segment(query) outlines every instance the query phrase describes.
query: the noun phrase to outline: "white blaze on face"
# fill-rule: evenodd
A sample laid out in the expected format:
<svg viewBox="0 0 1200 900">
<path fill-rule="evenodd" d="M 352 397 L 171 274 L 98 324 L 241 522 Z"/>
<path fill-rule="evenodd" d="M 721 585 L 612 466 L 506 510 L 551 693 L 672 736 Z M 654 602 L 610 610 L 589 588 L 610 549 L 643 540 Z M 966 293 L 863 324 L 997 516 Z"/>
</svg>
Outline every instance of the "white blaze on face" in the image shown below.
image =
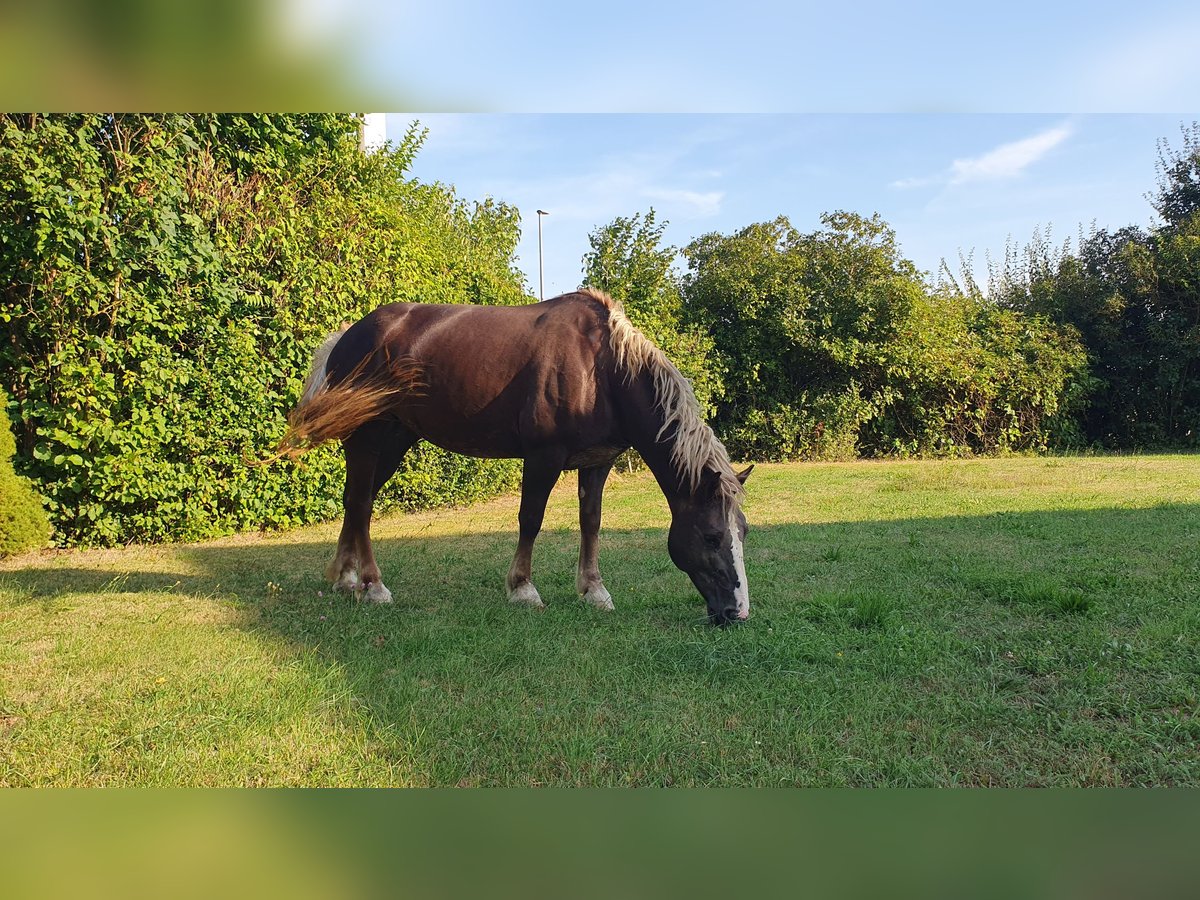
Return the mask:
<svg viewBox="0 0 1200 900">
<path fill-rule="evenodd" d="M 745 569 L 743 543 L 738 528 L 736 511 L 731 511 L 729 518 L 729 528 L 732 540 L 732 550 L 738 583 L 735 589 L 735 598 L 738 618 L 743 620 L 748 618 L 750 606 L 748 592 L 748 586 Z"/>
</svg>

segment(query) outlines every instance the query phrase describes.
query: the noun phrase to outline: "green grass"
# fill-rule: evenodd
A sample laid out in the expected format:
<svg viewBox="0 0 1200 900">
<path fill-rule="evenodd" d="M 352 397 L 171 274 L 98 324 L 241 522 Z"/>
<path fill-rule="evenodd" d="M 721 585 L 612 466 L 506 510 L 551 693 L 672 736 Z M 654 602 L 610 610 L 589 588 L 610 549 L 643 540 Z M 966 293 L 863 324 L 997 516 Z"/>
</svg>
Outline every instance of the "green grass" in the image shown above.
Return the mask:
<svg viewBox="0 0 1200 900">
<path fill-rule="evenodd" d="M 702 602 L 666 554 L 667 505 L 648 475 L 615 476 L 607 495 L 601 566 L 618 610 L 605 615 L 576 601 L 573 586 L 577 542 L 573 476 L 559 485 L 535 554 L 535 581 L 549 607 L 543 614 L 508 605 L 500 588 L 515 543 L 515 496 L 469 508 L 389 517 L 374 526 L 379 559 L 397 603 L 370 607 L 330 593 L 320 580 L 338 525 L 188 545 L 31 555 L 0 562 L 0 785 L 1200 785 L 1200 458 L 1154 457 L 761 465 L 749 483 L 747 558 L 753 617 L 743 628 L 705 627 Z"/>
</svg>

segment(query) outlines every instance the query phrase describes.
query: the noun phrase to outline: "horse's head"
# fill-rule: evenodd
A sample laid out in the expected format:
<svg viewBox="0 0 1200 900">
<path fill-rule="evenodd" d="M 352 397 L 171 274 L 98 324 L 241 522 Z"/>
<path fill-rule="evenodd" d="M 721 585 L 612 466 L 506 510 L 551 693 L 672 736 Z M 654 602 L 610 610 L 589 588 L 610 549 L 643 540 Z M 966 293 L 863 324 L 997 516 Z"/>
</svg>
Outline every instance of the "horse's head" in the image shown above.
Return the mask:
<svg viewBox="0 0 1200 900">
<path fill-rule="evenodd" d="M 737 503 L 732 501 L 721 488 L 719 475 L 708 471 L 702 478 L 695 496 L 675 506 L 668 542 L 669 553 L 676 566 L 688 575 L 706 602 L 710 621 L 714 624 L 726 625 L 735 620 L 745 620 L 749 615 L 749 596 L 743 556 L 743 544 L 747 530 L 747 522 Z M 751 466 L 736 476 L 743 484 L 753 468 Z"/>
</svg>

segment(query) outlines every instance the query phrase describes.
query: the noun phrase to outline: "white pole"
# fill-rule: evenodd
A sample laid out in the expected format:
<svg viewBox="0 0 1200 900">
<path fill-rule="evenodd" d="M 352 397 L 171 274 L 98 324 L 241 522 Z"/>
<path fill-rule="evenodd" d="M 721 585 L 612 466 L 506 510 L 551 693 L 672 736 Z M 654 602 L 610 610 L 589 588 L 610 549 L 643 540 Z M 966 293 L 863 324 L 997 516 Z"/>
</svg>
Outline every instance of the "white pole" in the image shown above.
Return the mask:
<svg viewBox="0 0 1200 900">
<path fill-rule="evenodd" d="M 360 146 L 364 153 L 370 153 L 382 147 L 386 142 L 386 115 L 382 113 L 365 113 L 360 120 Z"/>
<path fill-rule="evenodd" d="M 538 208 L 537 212 L 538 220 L 539 248 L 539 299 L 544 302 L 544 278 L 543 255 L 542 230 L 542 217 L 550 213 Z"/>
</svg>

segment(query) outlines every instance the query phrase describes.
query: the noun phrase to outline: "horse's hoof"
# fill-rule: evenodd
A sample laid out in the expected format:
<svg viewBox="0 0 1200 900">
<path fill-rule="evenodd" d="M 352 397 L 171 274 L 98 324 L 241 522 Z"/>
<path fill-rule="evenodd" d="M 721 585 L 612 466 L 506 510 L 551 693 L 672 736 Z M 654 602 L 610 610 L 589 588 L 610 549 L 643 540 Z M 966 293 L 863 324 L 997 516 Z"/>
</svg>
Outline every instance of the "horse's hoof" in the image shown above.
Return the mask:
<svg viewBox="0 0 1200 900">
<path fill-rule="evenodd" d="M 334 591 L 352 593 L 361 590 L 362 586 L 357 573 L 350 571 L 342 574 L 332 586 Z"/>
<path fill-rule="evenodd" d="M 590 589 L 582 596 L 584 601 L 597 609 L 605 611 L 614 611 L 614 605 L 610 593 L 601 585 Z"/>
<path fill-rule="evenodd" d="M 367 587 L 365 593 L 365 599 L 369 602 L 380 604 L 391 604 L 393 600 L 392 592 L 381 582 L 372 582 Z"/>
<path fill-rule="evenodd" d="M 537 591 L 530 582 L 526 582 L 509 592 L 509 602 L 516 604 L 523 604 L 536 609 L 544 609 L 545 605 L 541 599 Z"/>
</svg>

